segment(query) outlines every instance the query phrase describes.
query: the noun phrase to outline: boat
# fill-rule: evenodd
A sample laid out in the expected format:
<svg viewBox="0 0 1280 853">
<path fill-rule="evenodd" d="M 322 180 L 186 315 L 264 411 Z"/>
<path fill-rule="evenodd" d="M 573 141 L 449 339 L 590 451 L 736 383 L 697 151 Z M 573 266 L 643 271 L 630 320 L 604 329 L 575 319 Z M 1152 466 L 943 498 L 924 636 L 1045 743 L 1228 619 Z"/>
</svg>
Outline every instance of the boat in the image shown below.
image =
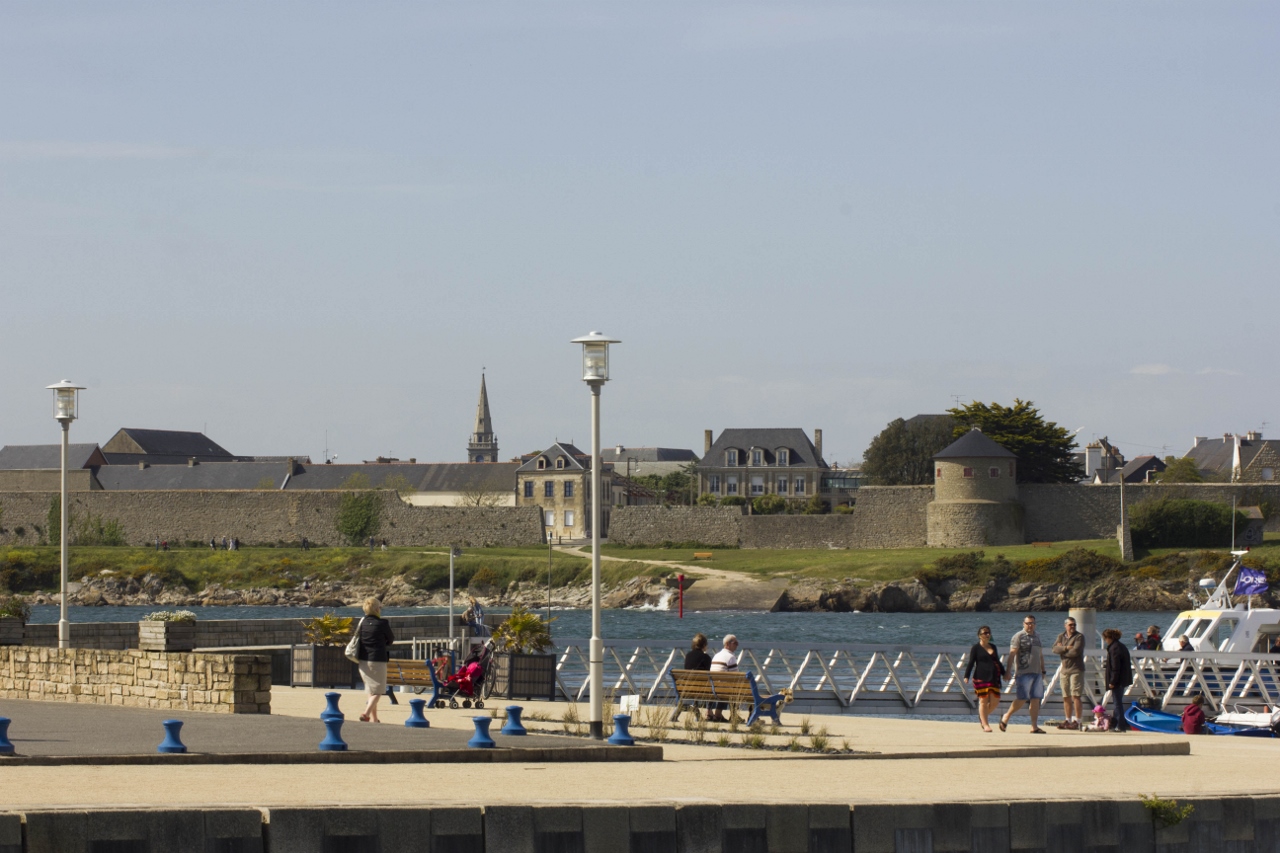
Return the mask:
<svg viewBox="0 0 1280 853">
<path fill-rule="evenodd" d="M 1235 602 L 1227 582 L 1241 567 L 1245 551 L 1233 551 L 1236 560 L 1220 582 L 1208 577 L 1200 581 L 1199 587 L 1208 594 L 1203 603 L 1192 593 L 1193 609 L 1180 612 L 1163 636 L 1160 649 L 1173 652 L 1181 651 L 1180 637 L 1186 636 L 1193 651 L 1266 654 L 1280 643 L 1280 609 L 1252 608 L 1252 595 L 1244 596 L 1245 601 Z"/>
<path fill-rule="evenodd" d="M 1137 703 L 1132 703 L 1125 713 L 1125 717 L 1130 726 L 1139 731 L 1167 734 L 1183 734 L 1182 724 L 1180 715 L 1142 707 Z M 1215 735 L 1262 737 L 1275 737 L 1273 730 L 1268 726 L 1229 725 L 1215 721 L 1208 721 L 1205 726 L 1205 733 Z"/>
</svg>

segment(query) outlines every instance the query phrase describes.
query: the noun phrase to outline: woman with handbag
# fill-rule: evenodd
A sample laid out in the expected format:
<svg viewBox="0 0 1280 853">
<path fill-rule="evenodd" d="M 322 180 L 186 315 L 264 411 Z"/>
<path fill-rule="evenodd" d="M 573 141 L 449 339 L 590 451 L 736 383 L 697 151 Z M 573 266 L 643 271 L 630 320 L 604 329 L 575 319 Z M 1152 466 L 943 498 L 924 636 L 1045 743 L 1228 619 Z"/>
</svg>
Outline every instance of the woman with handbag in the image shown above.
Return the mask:
<svg viewBox="0 0 1280 853">
<path fill-rule="evenodd" d="M 999 653 L 992 640 L 991 629 L 984 625 L 978 629 L 978 642 L 972 646 L 963 679 L 968 684 L 972 675 L 972 685 L 978 700 L 978 715 L 983 732 L 992 732 L 988 718 L 999 707 L 1001 696 L 1001 682 L 1004 672 Z"/>
<path fill-rule="evenodd" d="M 365 617 L 361 619 L 354 636 L 355 656 L 368 698 L 365 710 L 359 717 L 360 721 L 380 723 L 377 711 L 378 702 L 387 687 L 387 664 L 390 647 L 394 641 L 394 636 L 388 621 L 380 617 L 381 603 L 377 598 L 369 597 L 362 603 Z"/>
</svg>

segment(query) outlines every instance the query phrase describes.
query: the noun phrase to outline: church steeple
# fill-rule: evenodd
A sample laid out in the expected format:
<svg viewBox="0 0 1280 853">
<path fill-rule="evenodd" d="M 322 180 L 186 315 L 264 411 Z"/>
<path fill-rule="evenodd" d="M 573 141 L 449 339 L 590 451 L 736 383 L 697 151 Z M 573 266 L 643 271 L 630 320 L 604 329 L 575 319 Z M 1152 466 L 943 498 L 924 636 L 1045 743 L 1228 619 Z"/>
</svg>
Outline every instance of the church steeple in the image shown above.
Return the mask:
<svg viewBox="0 0 1280 853">
<path fill-rule="evenodd" d="M 467 448 L 468 462 L 497 462 L 499 453 L 497 439 L 493 431 L 484 373 L 482 377 L 474 428 Z"/>
</svg>

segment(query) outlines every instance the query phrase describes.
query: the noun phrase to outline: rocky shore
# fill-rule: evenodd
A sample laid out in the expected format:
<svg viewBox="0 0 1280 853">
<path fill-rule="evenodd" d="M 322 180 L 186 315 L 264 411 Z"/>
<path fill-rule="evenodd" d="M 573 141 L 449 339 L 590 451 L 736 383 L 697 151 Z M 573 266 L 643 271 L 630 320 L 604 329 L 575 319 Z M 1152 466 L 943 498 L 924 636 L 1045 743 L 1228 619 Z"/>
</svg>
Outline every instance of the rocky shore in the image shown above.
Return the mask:
<svg viewBox="0 0 1280 853">
<path fill-rule="evenodd" d="M 1182 610 L 1187 604 L 1187 582 L 1123 577 L 1113 577 L 1077 584 L 990 581 L 977 588 L 952 578 L 928 584 L 915 579 L 876 584 L 802 580 L 792 582 L 775 607 L 775 611 L 894 612 L 1062 611 L 1074 606 L 1113 611 Z M 212 584 L 198 591 L 163 584 L 155 575 L 125 579 L 109 576 L 89 577 L 71 585 L 70 603 L 85 606 L 135 605 L 165 607 L 260 605 L 326 607 L 356 606 L 367 596 L 376 596 L 389 606 L 446 606 L 447 590 L 418 590 L 400 576 L 375 582 L 317 581 L 286 589 L 264 587 L 235 589 Z M 665 609 L 674 603 L 675 579 L 641 577 L 603 589 L 603 605 L 608 608 L 639 607 Z M 458 589 L 454 601 L 473 594 L 489 607 L 542 606 L 547 603 L 547 588 L 534 583 L 515 583 L 507 588 Z M 584 608 L 590 605 L 589 584 L 552 588 L 551 601 L 555 607 Z M 57 603 L 57 593 L 38 593 L 29 598 L 33 604 Z M 1277 606 L 1268 596 L 1255 603 Z"/>
</svg>

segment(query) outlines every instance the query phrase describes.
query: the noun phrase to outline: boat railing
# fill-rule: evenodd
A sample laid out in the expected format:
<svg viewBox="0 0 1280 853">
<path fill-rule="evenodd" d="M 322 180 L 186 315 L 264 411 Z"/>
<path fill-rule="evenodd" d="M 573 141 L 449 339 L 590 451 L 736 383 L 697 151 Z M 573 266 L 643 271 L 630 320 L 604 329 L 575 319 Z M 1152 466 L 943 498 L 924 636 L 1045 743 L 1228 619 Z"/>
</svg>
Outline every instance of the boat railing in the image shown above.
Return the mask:
<svg viewBox="0 0 1280 853">
<path fill-rule="evenodd" d="M 773 643 L 743 642 L 739 646 L 740 669 L 752 671 L 766 692 L 790 691 L 798 710 L 826 711 L 831 713 L 964 714 L 977 707 L 975 693 L 962 677 L 968 662 L 969 646 Z M 1239 703 L 1273 706 L 1280 703 L 1280 654 L 1132 651 L 1134 683 L 1126 692 L 1128 701 L 1143 699 L 1160 709 L 1181 708 L 1196 692 L 1203 693 L 1216 710 Z M 686 649 L 684 643 L 634 640 L 604 640 L 605 689 L 616 696 L 632 694 L 651 704 L 671 704 L 676 700 L 669 671 L 682 665 Z M 575 701 L 588 697 L 589 641 L 585 639 L 558 639 L 556 645 L 558 683 L 564 697 Z M 1084 699 L 1090 706 L 1101 703 L 1106 693 L 1103 650 L 1088 650 L 1085 658 Z M 1045 701 L 1060 700 L 1061 660 L 1046 651 L 1047 675 Z M 1013 680 L 1005 680 L 1004 693 L 1014 692 Z"/>
</svg>

